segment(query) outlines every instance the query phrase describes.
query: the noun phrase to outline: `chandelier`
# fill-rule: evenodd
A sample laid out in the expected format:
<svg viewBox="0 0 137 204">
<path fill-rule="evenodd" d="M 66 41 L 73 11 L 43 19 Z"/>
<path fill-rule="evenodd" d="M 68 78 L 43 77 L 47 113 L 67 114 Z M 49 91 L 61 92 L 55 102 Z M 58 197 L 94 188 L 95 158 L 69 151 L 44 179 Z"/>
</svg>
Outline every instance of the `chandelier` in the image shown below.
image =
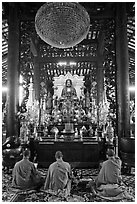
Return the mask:
<svg viewBox="0 0 137 204">
<path fill-rule="evenodd" d="M 90 18 L 85 8 L 78 3 L 74 2 L 48 2 L 41 6 L 40 8 L 37 12 L 35 18 L 35 26 L 37 34 L 39 35 L 42 40 L 54 47 L 61 48 L 67 48 L 72 47 L 81 42 L 87 36 L 90 26 Z"/>
</svg>

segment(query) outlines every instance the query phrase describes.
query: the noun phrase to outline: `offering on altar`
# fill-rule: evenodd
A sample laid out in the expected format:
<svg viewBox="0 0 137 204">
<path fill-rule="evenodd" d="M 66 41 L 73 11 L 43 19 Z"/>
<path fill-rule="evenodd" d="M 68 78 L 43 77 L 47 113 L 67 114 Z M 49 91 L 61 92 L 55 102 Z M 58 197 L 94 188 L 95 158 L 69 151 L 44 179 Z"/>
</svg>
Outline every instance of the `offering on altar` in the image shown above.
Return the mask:
<svg viewBox="0 0 137 204">
<path fill-rule="evenodd" d="M 64 128 L 63 133 L 74 133 L 74 127 L 73 123 L 65 123 L 65 130 Z"/>
</svg>

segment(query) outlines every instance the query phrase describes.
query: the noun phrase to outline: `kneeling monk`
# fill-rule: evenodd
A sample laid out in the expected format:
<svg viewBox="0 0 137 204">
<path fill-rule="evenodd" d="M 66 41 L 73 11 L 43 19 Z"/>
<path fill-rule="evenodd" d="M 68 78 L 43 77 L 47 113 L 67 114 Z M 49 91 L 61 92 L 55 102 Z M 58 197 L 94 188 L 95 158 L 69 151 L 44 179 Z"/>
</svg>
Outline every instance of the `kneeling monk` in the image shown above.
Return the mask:
<svg viewBox="0 0 137 204">
<path fill-rule="evenodd" d="M 56 161 L 57 162 L 52 163 L 49 167 L 47 176 L 44 187 L 45 190 L 49 190 L 49 189 L 57 192 L 58 190 L 62 190 L 66 189 L 66 196 L 70 194 L 71 186 L 71 168 L 69 163 L 63 161 L 63 156 L 62 152 L 58 151 L 57 151 L 55 155 Z"/>
<path fill-rule="evenodd" d="M 44 183 L 44 179 L 40 173 L 41 172 L 38 172 L 33 163 L 29 161 L 30 154 L 30 150 L 26 149 L 25 149 L 23 153 L 23 159 L 15 164 L 13 171 L 12 186 L 16 188 L 24 190 L 29 189 L 39 189 Z"/>
</svg>

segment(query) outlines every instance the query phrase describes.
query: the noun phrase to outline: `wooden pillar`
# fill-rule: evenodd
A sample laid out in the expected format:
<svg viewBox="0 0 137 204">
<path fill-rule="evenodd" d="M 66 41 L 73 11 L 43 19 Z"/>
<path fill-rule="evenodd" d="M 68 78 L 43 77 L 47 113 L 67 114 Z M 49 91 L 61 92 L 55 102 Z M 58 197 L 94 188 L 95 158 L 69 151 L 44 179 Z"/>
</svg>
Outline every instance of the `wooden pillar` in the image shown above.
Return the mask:
<svg viewBox="0 0 137 204">
<path fill-rule="evenodd" d="M 104 83 L 104 75 L 103 62 L 99 60 L 97 64 L 97 103 L 99 106 L 100 101 L 101 103 L 103 99 Z"/>
<path fill-rule="evenodd" d="M 116 56 L 117 72 L 116 76 L 117 80 L 117 106 L 118 126 L 118 134 L 119 142 L 121 137 L 130 137 L 130 121 L 129 102 L 130 98 L 129 97 L 129 61 L 128 48 L 127 29 L 127 24 L 126 7 L 126 3 L 124 2 L 120 3 L 117 3 L 116 6 L 116 18 L 115 16 L 116 22 Z"/>
<path fill-rule="evenodd" d="M 39 114 L 38 119 L 39 117 L 38 124 L 40 128 L 41 120 L 41 111 L 42 103 L 40 95 L 40 70 L 39 55 L 39 47 L 38 43 L 39 43 L 35 35 L 31 37 L 31 41 L 30 48 L 32 53 L 34 57 L 34 86 L 35 94 L 35 98 L 39 103 Z"/>
<path fill-rule="evenodd" d="M 35 95 L 35 99 L 39 101 L 40 103 L 40 68 L 38 60 L 38 57 L 34 57 L 34 85 Z"/>
<path fill-rule="evenodd" d="M 8 36 L 8 64 L 7 83 L 8 88 L 7 101 L 7 137 L 15 135 L 17 136 L 18 134 L 18 130 L 16 116 L 18 110 L 19 98 L 18 99 L 19 81 L 18 71 L 19 65 L 19 22 L 18 9 L 16 3 L 10 3 L 9 6 L 9 17 Z"/>
<path fill-rule="evenodd" d="M 97 101 L 98 109 L 97 111 L 98 123 L 99 126 L 99 118 L 100 120 L 99 111 L 99 105 L 103 100 L 104 84 L 104 74 L 103 63 L 103 59 L 104 43 L 104 32 L 100 31 L 99 37 L 98 39 L 98 43 L 97 58 Z"/>
</svg>

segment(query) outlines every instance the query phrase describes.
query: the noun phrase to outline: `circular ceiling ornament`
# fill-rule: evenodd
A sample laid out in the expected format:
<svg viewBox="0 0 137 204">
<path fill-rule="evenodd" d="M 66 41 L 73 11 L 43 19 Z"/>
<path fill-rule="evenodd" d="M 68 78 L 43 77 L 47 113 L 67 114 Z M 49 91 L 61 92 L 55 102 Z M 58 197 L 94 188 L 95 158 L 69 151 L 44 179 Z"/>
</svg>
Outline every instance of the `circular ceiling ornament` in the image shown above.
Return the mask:
<svg viewBox="0 0 137 204">
<path fill-rule="evenodd" d="M 79 3 L 73 2 L 48 2 L 41 6 L 37 13 L 35 17 L 35 26 L 37 34 L 39 35 L 42 40 L 54 47 L 61 48 L 67 48 L 72 47 L 81 42 L 87 35 L 89 31 L 90 25 L 90 19 L 89 15 L 83 6 L 82 7 Z"/>
</svg>

